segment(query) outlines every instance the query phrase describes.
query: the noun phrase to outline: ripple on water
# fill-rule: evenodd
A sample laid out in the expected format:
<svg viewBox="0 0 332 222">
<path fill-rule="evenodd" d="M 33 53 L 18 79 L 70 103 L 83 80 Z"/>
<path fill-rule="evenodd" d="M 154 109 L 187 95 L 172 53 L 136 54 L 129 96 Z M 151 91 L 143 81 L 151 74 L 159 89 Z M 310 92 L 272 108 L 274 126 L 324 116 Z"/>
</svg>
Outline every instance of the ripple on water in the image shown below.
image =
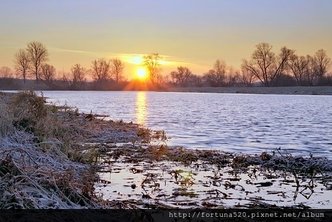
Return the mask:
<svg viewBox="0 0 332 222">
<path fill-rule="evenodd" d="M 284 149 L 291 148 L 295 154 L 306 155 L 311 152 L 317 155 L 325 155 L 331 159 L 332 139 L 332 122 L 331 118 L 332 96 L 257 95 L 198 93 L 186 93 L 132 92 L 79 92 L 54 91 L 43 93 L 51 101 L 78 107 L 80 111 L 108 114 L 112 119 L 137 122 L 154 129 L 163 129 L 172 138 L 168 143 L 174 145 L 182 145 L 188 147 L 213 148 L 231 151 L 236 147 L 248 153 L 256 153 L 264 149 L 273 149 L 277 147 Z"/>
</svg>

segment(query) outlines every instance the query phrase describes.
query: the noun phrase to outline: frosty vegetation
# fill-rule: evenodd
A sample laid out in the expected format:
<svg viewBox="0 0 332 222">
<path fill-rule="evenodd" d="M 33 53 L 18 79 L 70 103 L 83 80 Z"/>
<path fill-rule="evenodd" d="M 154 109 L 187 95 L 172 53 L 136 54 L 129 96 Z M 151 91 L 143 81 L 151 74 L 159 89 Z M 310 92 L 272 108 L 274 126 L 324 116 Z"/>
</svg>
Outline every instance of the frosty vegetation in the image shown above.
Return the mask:
<svg viewBox="0 0 332 222">
<path fill-rule="evenodd" d="M 58 107 L 50 105 L 45 105 L 44 99 L 30 92 L 14 95 L 0 94 L 0 198 L 0 209 L 15 208 L 100 208 L 104 204 L 94 195 L 93 188 L 96 177 L 95 170 L 96 152 L 92 149 L 85 150 L 84 144 L 94 142 L 97 137 L 99 142 L 118 142 L 139 141 L 139 127 L 134 124 L 125 124 L 121 122 L 105 121 L 97 119 L 91 114 L 80 114 L 76 111 L 65 107 Z"/>
</svg>

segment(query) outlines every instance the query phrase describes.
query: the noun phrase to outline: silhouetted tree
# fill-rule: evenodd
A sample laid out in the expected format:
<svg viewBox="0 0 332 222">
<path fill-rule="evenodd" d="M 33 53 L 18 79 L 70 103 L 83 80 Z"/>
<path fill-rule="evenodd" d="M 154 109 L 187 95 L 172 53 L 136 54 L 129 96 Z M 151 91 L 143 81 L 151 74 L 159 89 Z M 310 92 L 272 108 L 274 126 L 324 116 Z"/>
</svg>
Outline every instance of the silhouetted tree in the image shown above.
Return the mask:
<svg viewBox="0 0 332 222">
<path fill-rule="evenodd" d="M 18 74 L 18 75 L 23 77 L 24 82 L 25 84 L 26 80 L 29 68 L 30 68 L 30 61 L 29 56 L 27 51 L 23 49 L 20 49 L 15 55 L 15 65 L 16 71 Z"/>
<path fill-rule="evenodd" d="M 241 80 L 241 76 L 239 72 L 235 71 L 230 71 L 228 75 L 227 76 L 227 85 L 230 86 L 240 86 L 242 82 Z"/>
<path fill-rule="evenodd" d="M 255 78 L 255 77 L 252 72 L 248 72 L 248 70 L 242 67 L 241 77 L 239 78 L 242 80 L 240 80 L 243 86 L 252 86 L 253 82 Z"/>
<path fill-rule="evenodd" d="M 188 81 L 187 85 L 189 86 L 193 86 L 198 87 L 202 86 L 202 78 L 200 76 L 193 74 L 191 74 L 188 79 Z"/>
<path fill-rule="evenodd" d="M 217 84 L 223 85 L 225 80 L 226 74 L 226 64 L 225 62 L 220 60 L 216 60 L 215 65 L 214 63 L 214 67 L 213 71 L 214 69 L 215 78 L 217 82 Z"/>
<path fill-rule="evenodd" d="M 48 60 L 48 52 L 46 48 L 42 43 L 34 41 L 35 42 L 32 42 L 28 43 L 27 48 L 28 55 L 31 62 L 31 70 L 32 72 L 35 76 L 37 83 L 40 78 L 39 76 L 40 74 L 42 64 Z"/>
<path fill-rule="evenodd" d="M 82 87 L 86 81 L 85 74 L 86 76 L 86 70 L 79 64 L 75 64 L 71 69 L 71 73 L 72 77 L 71 86 L 73 89 L 78 89 Z"/>
<path fill-rule="evenodd" d="M 158 53 L 154 53 L 149 55 L 144 56 L 144 64 L 148 71 L 150 81 L 153 83 L 155 83 L 157 77 L 160 72 L 160 65 L 161 67 L 160 61 L 162 58 Z"/>
<path fill-rule="evenodd" d="M 308 55 L 307 54 L 306 58 L 308 61 L 308 65 L 305 72 L 305 81 L 306 85 L 313 86 L 315 84 L 316 80 L 316 75 L 315 71 L 314 58 L 312 56 Z"/>
<path fill-rule="evenodd" d="M 204 74 L 203 79 L 204 77 L 205 82 L 210 86 L 216 87 L 219 86 L 224 86 L 226 83 L 226 66 L 225 62 L 218 60 L 216 60 L 215 65 L 214 63 L 213 69 L 209 70 L 208 73 Z"/>
<path fill-rule="evenodd" d="M 188 84 L 188 81 L 192 73 L 187 67 L 179 66 L 181 67 L 177 67 L 177 71 L 174 71 L 170 73 L 171 77 L 172 78 L 174 83 L 180 86 L 184 86 Z"/>
<path fill-rule="evenodd" d="M 255 76 L 265 86 L 270 86 L 274 79 L 276 79 L 287 67 L 287 63 L 289 59 L 293 52 L 293 51 L 285 47 L 281 48 L 280 53 L 277 57 L 273 51 L 272 53 L 272 46 L 267 43 L 261 43 L 256 45 L 256 49 L 252 55 L 250 61 L 244 60 L 242 66 L 248 72 Z"/>
<path fill-rule="evenodd" d="M 297 85 L 301 86 L 305 84 L 306 80 L 306 76 L 308 75 L 310 63 L 311 61 L 310 56 L 304 57 L 306 56 L 298 56 L 295 54 L 294 54 L 290 56 L 289 65 L 290 70 L 296 81 Z"/>
<path fill-rule="evenodd" d="M 328 71 L 328 68 L 331 62 L 331 60 L 327 55 L 325 50 L 321 49 L 315 53 L 315 54 L 312 62 L 314 74 L 318 82 L 319 81 L 320 81 Z"/>
<path fill-rule="evenodd" d="M 122 74 L 124 69 L 124 63 L 119 59 L 116 58 L 111 60 L 111 70 L 112 74 L 115 78 L 115 80 L 118 84 L 119 82 L 122 78 Z"/>
<path fill-rule="evenodd" d="M 95 81 L 99 83 L 110 79 L 111 70 L 110 61 L 106 61 L 105 59 L 101 58 L 102 59 L 94 60 L 92 63 L 92 76 Z"/>
<path fill-rule="evenodd" d="M 302 56 L 298 56 L 294 54 L 290 57 L 289 64 L 290 69 L 292 74 L 296 80 L 297 85 L 311 85 L 311 86 L 315 85 L 320 84 L 320 82 L 324 80 L 324 76 L 327 74 L 328 68 L 331 63 L 331 59 L 326 54 L 325 50 L 321 49 L 316 52 L 314 56 L 307 55 L 306 57 Z"/>
<path fill-rule="evenodd" d="M 48 85 L 52 85 L 52 84 L 54 80 L 56 75 L 56 71 L 55 67 L 49 64 L 42 64 L 41 67 L 41 72 L 40 79 L 41 79 Z"/>
</svg>

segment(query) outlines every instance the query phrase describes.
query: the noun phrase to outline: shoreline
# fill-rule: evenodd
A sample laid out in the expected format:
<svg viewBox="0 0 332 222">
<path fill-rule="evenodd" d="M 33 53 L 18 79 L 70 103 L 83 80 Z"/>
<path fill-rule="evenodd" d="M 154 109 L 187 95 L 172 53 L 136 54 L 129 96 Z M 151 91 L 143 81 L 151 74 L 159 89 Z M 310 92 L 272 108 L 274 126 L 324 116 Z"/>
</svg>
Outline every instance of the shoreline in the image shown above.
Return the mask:
<svg viewBox="0 0 332 222">
<path fill-rule="evenodd" d="M 42 98 L 30 93 L 7 94 L 0 93 L 0 162 L 0 176 L 4 186 L 0 191 L 3 197 L 0 201 L 0 209 L 9 207 L 29 209 L 45 208 L 76 209 L 87 208 L 91 209 L 102 208 L 148 209 L 161 208 L 171 209 L 176 208 L 232 208 L 236 207 L 249 208 L 290 207 L 294 208 L 317 207 L 319 202 L 328 203 L 323 192 L 331 192 L 332 161 L 325 158 L 292 156 L 280 150 L 274 150 L 269 153 L 264 152 L 259 155 L 248 155 L 211 150 L 188 149 L 181 147 L 168 147 L 166 141 L 167 137 L 163 131 L 152 131 L 133 123 L 115 122 L 93 114 L 85 114 L 69 108 L 46 105 Z M 306 203 L 304 190 L 310 188 L 313 201 Z M 17 178 L 26 178 L 24 185 L 18 183 Z M 18 189 L 20 193 L 5 193 L 5 191 Z M 279 200 L 279 205 L 272 201 L 276 198 Z M 288 200 L 298 199 L 289 205 Z M 277 191 L 271 193 L 271 188 Z"/>
<path fill-rule="evenodd" d="M 289 87 L 179 87 L 171 88 L 167 91 L 172 92 L 177 92 L 210 93 L 228 93 L 251 94 L 265 94 L 288 95 L 332 95 L 332 86 L 291 86 Z"/>
<path fill-rule="evenodd" d="M 69 91 L 67 92 L 74 91 L 72 92 L 79 91 L 89 91 L 96 92 L 100 91 L 107 92 L 134 92 L 138 91 L 157 92 L 175 92 L 198 93 L 215 93 L 238 94 L 253 94 L 276 95 L 332 95 L 332 86 L 300 86 L 278 87 L 266 87 L 254 86 L 252 87 L 171 87 L 163 89 L 143 90 L 67 90 L 53 89 L 55 90 L 47 89 L 34 89 L 34 91 Z M 10 90 L 4 89 L 0 89 L 0 91 L 9 92 L 11 91 L 16 92 L 24 91 L 29 89 L 16 89 Z"/>
</svg>

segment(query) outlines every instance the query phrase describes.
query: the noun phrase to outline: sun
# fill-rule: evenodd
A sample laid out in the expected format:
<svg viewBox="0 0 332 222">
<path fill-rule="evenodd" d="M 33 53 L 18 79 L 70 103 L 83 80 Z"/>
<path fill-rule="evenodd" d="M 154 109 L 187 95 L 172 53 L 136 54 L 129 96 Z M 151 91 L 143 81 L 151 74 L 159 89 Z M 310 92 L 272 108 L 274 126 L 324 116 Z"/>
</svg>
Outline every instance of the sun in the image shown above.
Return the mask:
<svg viewBox="0 0 332 222">
<path fill-rule="evenodd" d="M 148 76 L 147 70 L 144 68 L 141 67 L 137 69 L 136 74 L 137 78 L 141 80 L 146 80 Z"/>
</svg>

